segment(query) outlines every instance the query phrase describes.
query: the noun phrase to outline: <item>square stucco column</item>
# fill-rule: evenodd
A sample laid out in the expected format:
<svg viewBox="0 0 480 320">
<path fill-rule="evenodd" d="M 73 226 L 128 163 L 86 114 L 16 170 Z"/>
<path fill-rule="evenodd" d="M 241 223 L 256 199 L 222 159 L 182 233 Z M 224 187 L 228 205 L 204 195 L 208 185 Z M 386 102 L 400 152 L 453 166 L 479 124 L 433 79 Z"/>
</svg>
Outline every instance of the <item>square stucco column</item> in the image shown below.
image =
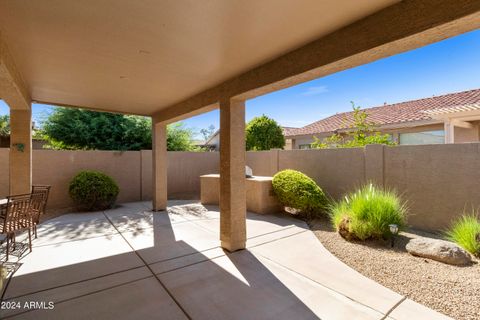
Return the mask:
<svg viewBox="0 0 480 320">
<path fill-rule="evenodd" d="M 450 120 L 445 120 L 444 124 L 445 138 L 445 144 L 449 144 L 454 143 L 455 139 L 454 132 L 455 132 L 455 128 L 453 122 Z"/>
<path fill-rule="evenodd" d="M 245 165 L 246 161 L 245 142 L 245 105 L 244 101 L 229 100 L 220 103 L 220 234 L 221 246 L 225 249 L 231 252 L 245 248 L 246 242 L 246 190 Z"/>
<path fill-rule="evenodd" d="M 32 176 L 32 129 L 31 110 L 22 110 L 10 109 L 10 129 L 11 133 L 10 138 L 9 173 L 10 195 L 29 193 L 31 192 Z"/>
<path fill-rule="evenodd" d="M 162 122 L 152 124 L 152 154 L 153 176 L 153 211 L 161 211 L 166 210 L 167 206 L 167 123 Z"/>
</svg>

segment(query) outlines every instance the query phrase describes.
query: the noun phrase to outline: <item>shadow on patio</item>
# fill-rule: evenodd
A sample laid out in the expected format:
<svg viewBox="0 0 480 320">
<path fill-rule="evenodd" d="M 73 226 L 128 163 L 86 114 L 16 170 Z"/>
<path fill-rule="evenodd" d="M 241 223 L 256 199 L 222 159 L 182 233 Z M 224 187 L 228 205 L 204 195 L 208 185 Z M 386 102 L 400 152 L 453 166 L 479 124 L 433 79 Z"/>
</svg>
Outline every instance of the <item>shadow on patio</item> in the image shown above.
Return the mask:
<svg viewBox="0 0 480 320">
<path fill-rule="evenodd" d="M 157 318 L 219 318 L 317 318 L 313 312 L 269 271 L 253 254 L 246 250 L 232 254 L 225 254 L 218 246 L 218 240 L 214 233 L 200 226 L 196 220 L 206 216 L 199 214 L 186 217 L 184 213 L 151 213 L 135 207 L 124 206 L 102 213 L 72 214 L 54 219 L 43 224 L 33 252 L 20 260 L 22 265 L 9 283 L 4 296 L 4 302 L 20 302 L 20 307 L 13 310 L 2 310 L 2 318 L 78 318 L 99 319 L 134 318 L 138 319 Z M 25 302 L 37 302 L 36 306 L 25 307 Z M 42 302 L 47 310 L 28 310 L 40 307 Z M 50 301 L 54 301 L 54 309 L 48 310 Z"/>
<path fill-rule="evenodd" d="M 304 222 L 286 216 L 247 214 L 247 249 L 233 253 L 224 252 L 219 246 L 219 211 L 217 206 L 203 206 L 195 202 L 170 201 L 168 212 L 151 213 L 148 202 L 129 203 L 105 212 L 70 214 L 46 221 L 39 226 L 39 238 L 34 241 L 34 251 L 18 260 L 21 265 L 8 284 L 3 297 L 3 309 L 0 315 L 3 319 L 55 319 L 59 318 L 84 319 L 181 319 L 353 319 L 382 319 L 443 318 L 429 309 L 415 303 L 364 277 L 338 260 L 323 247 Z M 49 302 L 54 302 L 54 309 L 49 309 Z"/>
</svg>

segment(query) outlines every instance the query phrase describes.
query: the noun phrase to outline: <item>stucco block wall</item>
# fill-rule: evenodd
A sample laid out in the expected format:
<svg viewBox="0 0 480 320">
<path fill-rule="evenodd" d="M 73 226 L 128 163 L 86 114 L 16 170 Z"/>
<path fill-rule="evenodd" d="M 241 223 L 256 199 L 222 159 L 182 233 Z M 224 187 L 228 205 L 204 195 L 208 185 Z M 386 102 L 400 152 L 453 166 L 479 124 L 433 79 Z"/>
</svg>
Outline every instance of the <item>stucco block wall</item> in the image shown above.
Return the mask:
<svg viewBox="0 0 480 320">
<path fill-rule="evenodd" d="M 370 180 L 395 189 L 407 199 L 410 210 L 409 224 L 419 228 L 435 230 L 441 230 L 447 227 L 453 219 L 461 215 L 464 209 L 480 208 L 480 198 L 477 193 L 480 188 L 480 143 L 466 143 L 462 144 L 410 146 L 368 146 L 364 148 L 309 150 L 277 150 L 247 153 L 247 163 L 253 170 L 254 175 L 273 176 L 278 170 L 293 169 L 301 171 L 313 178 L 330 196 L 338 199 L 345 193 Z M 68 183 L 78 171 L 87 169 L 102 171 L 112 176 L 119 184 L 121 191 L 119 197 L 119 202 L 150 200 L 152 193 L 152 154 L 151 150 L 122 152 L 102 151 L 69 151 L 33 150 L 33 184 L 52 184 L 52 192 L 49 202 L 49 209 L 70 208 L 73 204 L 68 195 Z M 168 152 L 168 198 L 173 199 L 200 199 L 200 175 L 219 173 L 219 152 Z M 9 149 L 0 149 L 0 198 L 8 195 L 9 190 L 8 173 Z"/>
<path fill-rule="evenodd" d="M 259 176 L 273 176 L 278 170 L 278 162 L 279 150 L 272 150 L 270 151 L 265 151 L 247 152 L 246 159 L 247 166 L 253 169 L 253 174 Z"/>
<path fill-rule="evenodd" d="M 168 197 L 171 199 L 200 199 L 200 175 L 219 173 L 219 152 L 168 152 Z M 142 158 L 142 200 L 152 200 L 152 150 L 141 150 Z"/>
<path fill-rule="evenodd" d="M 355 148 L 353 149 L 334 149 L 312 150 L 301 150 L 279 151 L 279 170 L 290 169 L 294 169 L 303 172 L 314 180 L 329 194 L 334 197 L 340 197 L 345 191 L 350 190 L 355 186 L 360 185 L 365 179 L 364 148 Z"/>
<path fill-rule="evenodd" d="M 69 183 L 73 176 L 80 171 L 85 170 L 95 170 L 103 172 L 111 176 L 120 185 L 120 192 L 118 198 L 118 202 L 138 201 L 140 198 L 141 187 L 140 172 L 140 153 L 135 151 L 120 152 L 102 151 L 65 151 L 43 150 L 34 150 L 32 154 L 33 167 L 32 172 L 32 178 L 33 184 L 46 184 L 52 186 L 51 193 L 48 204 L 50 209 L 72 207 L 73 203 L 68 194 L 68 189 Z"/>
<path fill-rule="evenodd" d="M 480 205 L 479 191 L 480 187 L 480 143 L 460 144 L 385 147 L 384 170 L 385 185 L 396 188 L 407 199 L 411 214 L 409 218 L 409 223 L 419 228 L 432 229 L 441 229 L 447 227 L 451 222 L 453 218 L 459 216 L 464 209 L 469 210 L 473 208 L 478 209 Z"/>
</svg>

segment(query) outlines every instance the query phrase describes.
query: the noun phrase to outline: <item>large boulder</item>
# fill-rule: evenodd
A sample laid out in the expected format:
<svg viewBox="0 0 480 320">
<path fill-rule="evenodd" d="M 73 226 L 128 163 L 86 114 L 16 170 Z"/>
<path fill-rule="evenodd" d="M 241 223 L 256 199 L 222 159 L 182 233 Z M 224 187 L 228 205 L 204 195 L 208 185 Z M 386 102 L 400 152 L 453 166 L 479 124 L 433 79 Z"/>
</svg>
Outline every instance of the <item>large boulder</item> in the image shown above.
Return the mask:
<svg viewBox="0 0 480 320">
<path fill-rule="evenodd" d="M 471 263 L 471 257 L 469 253 L 452 242 L 442 240 L 427 238 L 416 238 L 409 241 L 406 246 L 406 250 L 412 255 L 427 258 L 449 264 L 456 265 L 463 265 Z"/>
</svg>

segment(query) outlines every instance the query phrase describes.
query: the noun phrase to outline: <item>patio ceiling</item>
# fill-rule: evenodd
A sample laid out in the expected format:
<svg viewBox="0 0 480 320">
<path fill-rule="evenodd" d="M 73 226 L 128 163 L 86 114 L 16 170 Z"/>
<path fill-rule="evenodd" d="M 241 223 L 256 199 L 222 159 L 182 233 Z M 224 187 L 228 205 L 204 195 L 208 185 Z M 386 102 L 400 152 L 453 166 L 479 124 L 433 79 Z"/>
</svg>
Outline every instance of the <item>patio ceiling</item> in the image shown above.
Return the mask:
<svg viewBox="0 0 480 320">
<path fill-rule="evenodd" d="M 226 1 L 222 0 L 200 1 L 97 0 L 93 1 L 55 0 L 34 1 L 18 0 L 0 1 L 0 41 L 5 42 L 32 101 L 54 104 L 85 107 L 93 109 L 133 114 L 154 115 L 159 121 L 168 120 L 206 107 L 219 101 L 219 91 L 232 97 L 243 93 L 242 98 L 249 98 L 317 77 L 368 62 L 474 29 L 479 26 L 479 2 L 472 0 L 445 0 L 440 7 L 435 0 L 413 0 L 400 2 L 396 0 L 300 0 Z M 344 59 L 361 53 L 365 55 L 350 62 Z M 436 32 L 425 34 L 430 28 Z M 380 47 L 388 43 L 390 48 Z M 327 66 L 335 62 L 335 67 Z"/>
<path fill-rule="evenodd" d="M 12 55 L 34 101 L 85 107 L 110 111 L 149 115 L 292 50 L 394 3 L 399 0 L 322 0 L 274 0 L 226 1 L 222 0 L 202 1 L 191 0 L 185 1 L 110 0 L 78 1 L 74 0 L 12 1 L 0 1 L 0 26 Z"/>
<path fill-rule="evenodd" d="M 34 1 L 18 0 L 0 1 L 0 41 L 5 43 L 28 92 L 27 100 L 62 105 L 77 106 L 106 111 L 159 116 L 161 120 L 169 119 L 204 107 L 219 100 L 218 91 L 236 95 L 251 91 L 248 98 L 413 48 L 479 27 L 479 3 L 473 0 L 443 1 L 441 6 L 434 0 L 411 1 L 385 0 L 300 0 L 226 1 L 222 0 L 200 1 L 97 0 L 93 1 L 55 0 Z M 422 35 L 413 40 L 407 37 L 440 27 L 436 34 Z M 348 62 L 340 60 L 362 52 L 369 56 Z M 335 62 L 337 66 L 321 72 L 309 72 L 314 69 Z M 407 41 L 387 49 L 378 46 L 400 40 Z M 283 81 L 293 76 L 299 76 L 295 80 Z M 231 91 L 232 81 L 237 90 Z M 264 84 L 271 87 L 259 90 Z M 191 100 L 199 95 L 200 101 Z M 377 52 L 366 52 L 372 48 Z"/>
</svg>

